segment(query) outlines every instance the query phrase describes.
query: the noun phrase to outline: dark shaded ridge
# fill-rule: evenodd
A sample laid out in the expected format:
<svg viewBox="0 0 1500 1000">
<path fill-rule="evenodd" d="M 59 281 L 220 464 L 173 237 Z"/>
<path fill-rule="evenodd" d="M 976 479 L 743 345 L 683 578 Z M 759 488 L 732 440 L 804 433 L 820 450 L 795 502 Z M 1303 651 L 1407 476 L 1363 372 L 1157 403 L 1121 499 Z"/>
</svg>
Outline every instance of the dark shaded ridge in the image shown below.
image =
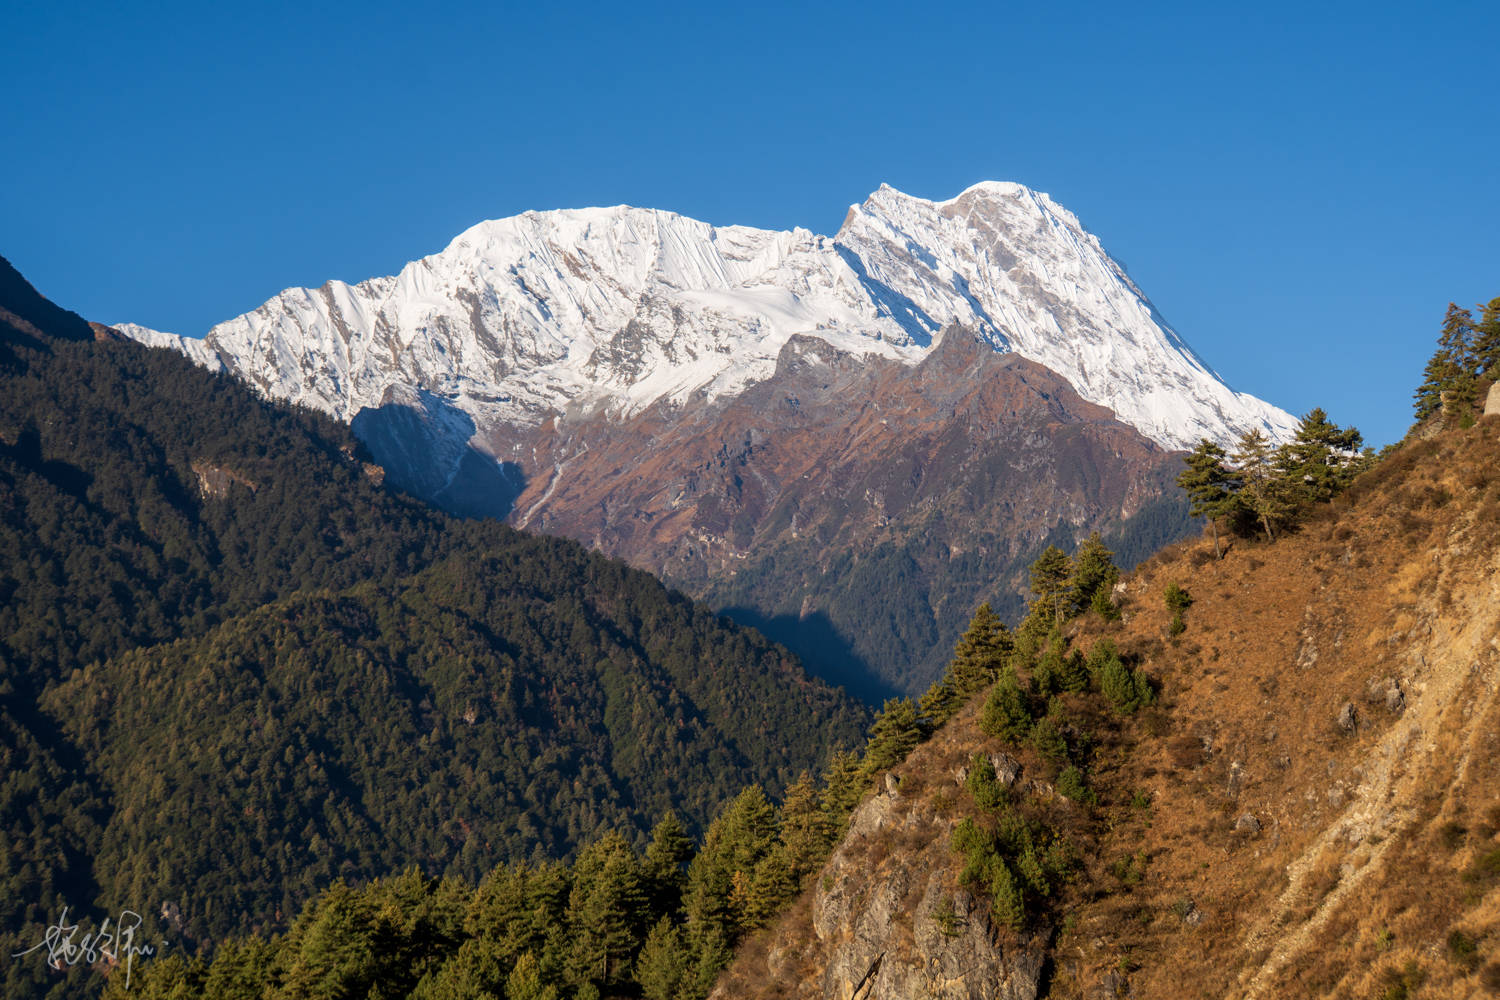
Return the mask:
<svg viewBox="0 0 1500 1000">
<path fill-rule="evenodd" d="M 727 607 L 721 612 L 738 623 L 755 629 L 792 650 L 826 682 L 842 688 L 869 705 L 877 705 L 899 693 L 897 689 L 870 669 L 869 665 L 856 653 L 854 645 L 832 622 L 826 613 L 819 612 L 803 617 L 787 614 L 768 616 L 755 608 L 743 607 Z"/>
<path fill-rule="evenodd" d="M 46 337 L 74 341 L 93 341 L 94 334 L 88 323 L 81 317 L 52 303 L 40 294 L 6 258 L 0 256 L 0 309 L 35 329 L 27 331 L 12 319 L 0 317 L 13 333 L 21 333 L 33 340 L 39 331 L 44 332 Z"/>
<path fill-rule="evenodd" d="M 472 417 L 442 397 L 426 391 L 415 391 L 407 401 L 392 400 L 377 407 L 364 407 L 353 418 L 349 427 L 386 471 L 392 484 L 457 516 L 504 518 L 508 516 L 516 499 L 524 490 L 527 482 L 520 466 L 513 462 L 498 462 L 468 443 L 477 429 Z"/>
</svg>

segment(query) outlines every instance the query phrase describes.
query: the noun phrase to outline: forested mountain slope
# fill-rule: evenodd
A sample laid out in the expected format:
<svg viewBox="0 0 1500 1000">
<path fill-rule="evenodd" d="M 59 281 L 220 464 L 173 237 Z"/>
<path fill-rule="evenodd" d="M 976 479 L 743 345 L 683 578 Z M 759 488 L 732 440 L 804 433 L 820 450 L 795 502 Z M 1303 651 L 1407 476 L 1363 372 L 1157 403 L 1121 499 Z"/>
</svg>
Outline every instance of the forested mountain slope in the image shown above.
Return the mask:
<svg viewBox="0 0 1500 1000">
<path fill-rule="evenodd" d="M 690 829 L 701 828 L 722 798 L 751 781 L 776 787 L 858 735 L 866 713 L 841 693 L 809 680 L 788 652 L 665 589 L 651 577 L 561 540 L 532 538 L 490 521 L 460 521 L 387 491 L 348 429 L 319 414 L 266 403 L 234 380 L 197 369 L 179 355 L 120 341 L 50 304 L 0 260 L 0 766 L 0 929 L 11 954 L 68 906 L 73 918 L 133 907 L 182 945 L 235 928 L 273 926 L 329 875 L 364 878 L 408 861 L 471 875 L 512 857 L 566 852 L 609 824 L 641 840 L 661 809 L 678 808 Z M 7 996 L 77 995 L 84 969 L 63 978 L 19 960 L 4 967 Z"/>
<path fill-rule="evenodd" d="M 413 865 L 475 881 L 503 860 L 561 858 L 608 827 L 642 838 L 655 820 L 675 809 L 695 831 L 752 777 L 778 790 L 826 755 L 834 738 L 852 742 L 860 715 L 805 680 L 783 651 L 668 592 L 644 575 L 548 539 L 525 538 L 494 552 L 454 558 L 396 584 L 298 594 L 233 620 L 200 637 L 133 651 L 76 673 L 43 696 L 47 708 L 131 819 L 106 824 L 92 862 L 106 898 L 152 898 L 165 890 L 158 873 L 173 866 L 214 875 L 210 882 L 170 887 L 190 937 L 265 926 L 336 877 L 363 879 Z"/>
</svg>

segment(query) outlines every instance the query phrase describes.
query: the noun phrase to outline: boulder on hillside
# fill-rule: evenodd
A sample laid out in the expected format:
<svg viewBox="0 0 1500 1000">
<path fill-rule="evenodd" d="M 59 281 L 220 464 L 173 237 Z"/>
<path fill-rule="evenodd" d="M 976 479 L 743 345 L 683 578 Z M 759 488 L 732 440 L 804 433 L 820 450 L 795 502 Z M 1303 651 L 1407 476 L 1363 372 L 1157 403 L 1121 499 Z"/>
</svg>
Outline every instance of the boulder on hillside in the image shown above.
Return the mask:
<svg viewBox="0 0 1500 1000">
<path fill-rule="evenodd" d="M 1383 704 L 1392 715 L 1401 715 L 1405 708 L 1405 697 L 1399 682 L 1394 676 L 1388 675 L 1382 678 L 1373 678 L 1367 687 L 1366 700 L 1371 704 Z"/>
</svg>

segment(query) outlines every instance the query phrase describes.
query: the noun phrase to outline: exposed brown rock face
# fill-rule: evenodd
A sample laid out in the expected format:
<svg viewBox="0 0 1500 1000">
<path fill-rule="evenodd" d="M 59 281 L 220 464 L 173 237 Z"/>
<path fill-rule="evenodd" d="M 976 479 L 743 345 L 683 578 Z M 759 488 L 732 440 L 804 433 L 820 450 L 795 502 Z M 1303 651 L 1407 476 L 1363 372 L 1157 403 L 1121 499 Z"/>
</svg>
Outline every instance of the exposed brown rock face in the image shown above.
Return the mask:
<svg viewBox="0 0 1500 1000">
<path fill-rule="evenodd" d="M 731 400 L 656 407 L 623 421 L 578 416 L 490 443 L 495 455 L 525 470 L 528 479 L 511 516 L 517 526 L 573 537 L 656 573 L 790 642 L 835 678 L 865 689 L 924 689 L 946 660 L 952 641 L 977 604 L 990 599 L 1004 614 L 1019 611 L 1020 569 L 1050 537 L 1068 543 L 1172 496 L 1178 460 L 1099 407 L 1081 400 L 1061 377 L 1015 355 L 1000 355 L 953 327 L 925 360 L 915 367 L 850 357 L 813 338 L 794 338 L 782 351 L 775 376 Z M 1149 545 L 1167 540 L 1186 520 L 1175 511 Z M 839 677 L 839 658 L 874 669 L 879 680 L 861 676 L 857 665 Z"/>
<path fill-rule="evenodd" d="M 253 493 L 257 491 L 258 484 L 246 478 L 235 471 L 223 466 L 199 460 L 191 463 L 191 469 L 197 477 L 201 496 L 207 499 L 223 499 L 229 495 L 232 485 L 238 484 Z"/>
<path fill-rule="evenodd" d="M 821 983 L 823 997 L 859 996 L 871 1000 L 903 1000 L 918 997 L 940 1000 L 1033 1000 L 1038 996 L 1046 953 L 1045 940 L 1037 935 L 1018 940 L 992 924 L 988 909 L 967 891 L 950 887 L 941 836 L 926 850 L 896 859 L 874 879 L 868 868 L 868 842 L 909 832 L 928 836 L 952 825 L 926 807 L 904 808 L 900 800 L 887 794 L 868 799 L 853 815 L 845 842 L 829 861 L 813 900 L 813 925 L 819 947 L 828 956 Z"/>
<path fill-rule="evenodd" d="M 116 328 L 95 322 L 89 321 L 88 326 L 92 330 L 95 340 L 102 342 L 130 342 L 130 338 Z"/>
</svg>

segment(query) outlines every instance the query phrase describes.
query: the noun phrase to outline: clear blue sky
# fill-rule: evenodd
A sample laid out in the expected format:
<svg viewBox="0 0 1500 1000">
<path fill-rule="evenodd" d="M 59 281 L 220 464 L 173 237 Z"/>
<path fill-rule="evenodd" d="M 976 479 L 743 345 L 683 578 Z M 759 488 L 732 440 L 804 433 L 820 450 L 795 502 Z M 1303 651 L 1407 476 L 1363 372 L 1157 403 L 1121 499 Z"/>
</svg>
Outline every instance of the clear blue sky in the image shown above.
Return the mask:
<svg viewBox="0 0 1500 1000">
<path fill-rule="evenodd" d="M 1101 238 L 1178 330 L 1232 384 L 1300 413 L 1318 404 L 1380 445 L 1399 436 L 1446 303 L 1500 296 L 1500 86 L 1494 64 L 1500 5 L 1491 3 L 1225 4 L 982 3 L 917 10 L 917 4 L 410 4 L 88 4 L 10 0 L 0 14 L 0 92 L 7 149 L 0 171 L 0 250 L 47 295 L 91 318 L 192 334 L 257 305 L 284 287 L 391 273 L 478 221 L 535 209 L 625 203 L 673 210 L 715 223 L 835 232 L 847 207 L 884 182 L 921 197 L 944 198 L 981 179 L 1017 180 L 1052 194 Z"/>
</svg>

